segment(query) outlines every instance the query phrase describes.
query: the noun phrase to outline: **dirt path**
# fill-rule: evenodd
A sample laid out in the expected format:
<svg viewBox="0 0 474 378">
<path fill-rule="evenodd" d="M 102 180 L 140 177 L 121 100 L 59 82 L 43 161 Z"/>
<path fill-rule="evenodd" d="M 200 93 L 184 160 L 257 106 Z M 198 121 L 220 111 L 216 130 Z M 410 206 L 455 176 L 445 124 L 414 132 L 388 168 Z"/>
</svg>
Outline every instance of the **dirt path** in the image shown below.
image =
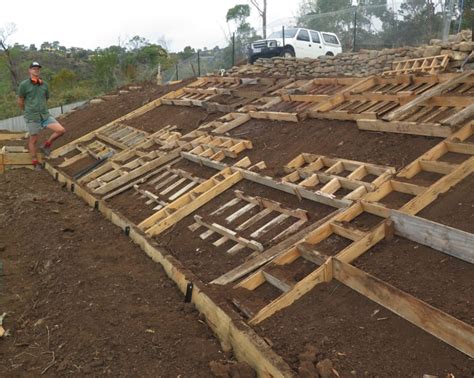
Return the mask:
<svg viewBox="0 0 474 378">
<path fill-rule="evenodd" d="M 10 331 L 10 336 L 0 340 L 0 376 L 25 375 L 39 376 L 43 371 L 50 375 L 79 374 L 91 373 L 95 374 L 200 377 L 211 376 L 209 361 L 225 359 L 219 344 L 193 307 L 183 303 L 183 296 L 165 274 L 159 265 L 154 263 L 117 228 L 104 219 L 99 213 L 90 209 L 73 194 L 61 189 L 46 173 L 19 170 L 0 176 L 0 258 L 3 263 L 3 273 L 0 277 L 0 313 L 8 312 L 3 326 Z"/>
</svg>

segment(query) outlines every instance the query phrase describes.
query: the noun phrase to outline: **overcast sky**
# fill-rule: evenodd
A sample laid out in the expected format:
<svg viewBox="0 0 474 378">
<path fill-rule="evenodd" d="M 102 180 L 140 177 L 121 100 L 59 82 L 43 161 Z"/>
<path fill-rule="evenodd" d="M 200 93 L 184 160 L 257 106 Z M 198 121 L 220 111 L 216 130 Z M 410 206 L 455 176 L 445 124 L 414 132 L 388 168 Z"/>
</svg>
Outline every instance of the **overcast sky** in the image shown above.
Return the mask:
<svg viewBox="0 0 474 378">
<path fill-rule="evenodd" d="M 140 35 L 155 43 L 165 38 L 171 51 L 179 51 L 188 45 L 197 48 L 223 46 L 225 40 L 224 31 L 228 31 L 225 17 L 228 9 L 239 3 L 248 3 L 247 0 L 169 0 L 165 1 L 125 0 L 81 0 L 77 2 L 53 0 L 34 1 L 30 0 L 2 0 L 0 11 L 0 28 L 9 23 L 15 23 L 18 31 L 8 40 L 11 44 L 16 42 L 26 45 L 33 43 L 38 47 L 45 41 L 59 41 L 61 45 L 68 47 L 82 47 L 92 49 L 118 44 L 120 38 L 123 42 L 136 35 Z M 296 16 L 300 0 L 268 0 L 268 23 Z M 256 10 L 252 8 L 250 21 L 254 27 L 261 26 Z"/>
</svg>

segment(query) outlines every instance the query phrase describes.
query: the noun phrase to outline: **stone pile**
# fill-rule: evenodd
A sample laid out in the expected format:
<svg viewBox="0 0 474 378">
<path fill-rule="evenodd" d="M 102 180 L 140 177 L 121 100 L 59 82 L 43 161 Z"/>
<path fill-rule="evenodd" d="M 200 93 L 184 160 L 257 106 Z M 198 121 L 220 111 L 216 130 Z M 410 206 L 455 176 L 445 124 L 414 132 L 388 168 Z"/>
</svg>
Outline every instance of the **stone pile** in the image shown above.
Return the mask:
<svg viewBox="0 0 474 378">
<path fill-rule="evenodd" d="M 227 71 L 229 75 L 238 76 L 255 74 L 276 77 L 326 77 L 357 76 L 361 77 L 374 74 L 379 74 L 385 71 L 391 70 L 394 62 L 410 59 L 420 58 L 446 54 L 451 57 L 446 71 L 455 71 L 460 68 L 463 63 L 473 50 L 474 44 L 471 40 L 471 31 L 465 30 L 456 35 L 452 35 L 445 41 L 435 39 L 431 40 L 429 45 L 424 45 L 416 47 L 406 47 L 377 50 L 361 50 L 355 53 L 349 52 L 344 52 L 335 56 L 323 56 L 317 59 L 306 58 L 302 59 L 277 57 L 271 58 L 260 58 L 252 65 L 237 66 Z M 474 69 L 474 63 L 468 63 L 465 68 Z"/>
</svg>

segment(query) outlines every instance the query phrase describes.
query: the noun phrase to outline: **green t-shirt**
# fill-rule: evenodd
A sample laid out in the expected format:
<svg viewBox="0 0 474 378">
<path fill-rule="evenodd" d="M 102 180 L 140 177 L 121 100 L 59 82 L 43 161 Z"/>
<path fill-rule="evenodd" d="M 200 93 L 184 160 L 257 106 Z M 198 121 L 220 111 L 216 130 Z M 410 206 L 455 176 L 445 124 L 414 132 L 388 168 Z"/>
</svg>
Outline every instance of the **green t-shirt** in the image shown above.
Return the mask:
<svg viewBox="0 0 474 378">
<path fill-rule="evenodd" d="M 47 83 L 43 81 L 42 85 L 36 85 L 32 83 L 30 79 L 26 79 L 20 83 L 18 90 L 18 96 L 25 99 L 25 107 L 24 116 L 26 120 L 39 121 L 49 118 L 49 113 L 47 105 L 47 101 L 49 98 L 49 88 Z"/>
</svg>

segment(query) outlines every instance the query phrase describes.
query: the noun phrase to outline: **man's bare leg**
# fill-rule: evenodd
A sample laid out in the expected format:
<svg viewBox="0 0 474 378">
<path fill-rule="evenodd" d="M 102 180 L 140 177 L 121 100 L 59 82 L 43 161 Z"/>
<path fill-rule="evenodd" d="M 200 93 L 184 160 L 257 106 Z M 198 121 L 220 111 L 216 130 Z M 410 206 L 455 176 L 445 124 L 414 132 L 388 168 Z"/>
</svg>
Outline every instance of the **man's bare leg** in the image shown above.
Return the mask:
<svg viewBox="0 0 474 378">
<path fill-rule="evenodd" d="M 46 127 L 54 132 L 53 133 L 49 138 L 48 137 L 47 143 L 51 144 L 50 145 L 57 139 L 63 135 L 66 131 L 64 127 L 61 124 L 57 123 L 53 123 L 55 124 L 50 124 Z"/>
<path fill-rule="evenodd" d="M 47 156 L 50 154 L 51 150 L 51 146 L 54 141 L 63 135 L 66 131 L 64 127 L 61 124 L 57 123 L 53 123 L 55 124 L 50 124 L 46 127 L 54 132 L 53 133 L 47 140 L 42 148 L 42 150 Z"/>
<path fill-rule="evenodd" d="M 38 139 L 38 135 L 30 135 L 28 142 L 28 148 L 32 159 L 32 163 L 36 169 L 37 166 L 39 166 L 39 162 L 37 158 L 37 149 L 36 144 Z"/>
</svg>

